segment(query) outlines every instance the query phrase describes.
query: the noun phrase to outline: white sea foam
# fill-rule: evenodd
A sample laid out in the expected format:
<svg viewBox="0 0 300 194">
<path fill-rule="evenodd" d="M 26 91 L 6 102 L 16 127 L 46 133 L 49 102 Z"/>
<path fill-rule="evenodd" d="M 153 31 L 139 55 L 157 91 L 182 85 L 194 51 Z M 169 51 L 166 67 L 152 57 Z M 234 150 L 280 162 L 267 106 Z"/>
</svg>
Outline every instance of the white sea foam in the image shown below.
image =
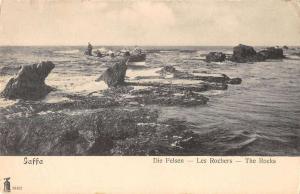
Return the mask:
<svg viewBox="0 0 300 194">
<path fill-rule="evenodd" d="M 99 77 L 97 76 L 88 76 L 78 75 L 62 76 L 59 74 L 51 73 L 48 77 L 46 81 L 47 84 L 52 86 L 56 88 L 57 90 L 61 92 L 61 95 L 70 94 L 76 94 L 87 95 L 93 93 L 98 92 L 102 90 L 107 89 L 107 85 L 102 81 L 98 82 L 94 81 Z M 56 94 L 60 94 L 58 91 Z"/>
</svg>

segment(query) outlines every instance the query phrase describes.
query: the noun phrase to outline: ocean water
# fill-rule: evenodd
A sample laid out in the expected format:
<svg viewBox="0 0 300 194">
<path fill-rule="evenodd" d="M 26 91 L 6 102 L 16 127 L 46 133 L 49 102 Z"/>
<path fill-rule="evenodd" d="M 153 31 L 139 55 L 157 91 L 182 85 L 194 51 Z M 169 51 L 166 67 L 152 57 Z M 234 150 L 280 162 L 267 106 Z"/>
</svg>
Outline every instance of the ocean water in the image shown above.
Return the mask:
<svg viewBox="0 0 300 194">
<path fill-rule="evenodd" d="M 145 62 L 133 64 L 134 68 L 127 71 L 129 77 L 149 75 L 165 65 L 172 65 L 178 69 L 194 73 L 223 73 L 231 77 L 239 77 L 243 80 L 241 85 L 230 85 L 228 89 L 223 91 L 217 90 L 202 93 L 210 99 L 206 105 L 185 108 L 177 106 L 169 107 L 156 107 L 160 112 L 160 120 L 175 118 L 195 124 L 193 130 L 204 137 L 208 137 L 203 150 L 207 150 L 206 154 L 251 155 L 295 155 L 300 156 L 300 58 L 290 54 L 294 52 L 300 52 L 300 47 L 285 51 L 286 59 L 282 60 L 273 60 L 255 63 L 235 63 L 231 62 L 215 63 L 207 63 L 203 61 L 204 55 L 210 51 L 221 51 L 228 54 L 232 53 L 232 47 L 145 47 L 147 58 Z M 83 55 L 85 47 L 81 46 L 64 47 L 58 46 L 54 47 L 0 47 L 0 89 L 1 91 L 11 76 L 17 73 L 21 65 L 36 63 L 40 61 L 49 60 L 57 64 L 46 80 L 47 84 L 56 87 L 57 91 L 51 92 L 46 98 L 34 103 L 55 103 L 68 100 L 68 94 L 88 95 L 107 88 L 104 82 L 94 82 L 109 65 L 109 59 L 99 60 L 94 57 L 87 57 Z M 4 110 L 8 107 L 14 106 L 17 101 L 0 98 L 0 109 Z M 0 119 L 16 113 L 1 111 Z M 105 47 L 109 49 L 120 49 L 124 47 Z"/>
</svg>

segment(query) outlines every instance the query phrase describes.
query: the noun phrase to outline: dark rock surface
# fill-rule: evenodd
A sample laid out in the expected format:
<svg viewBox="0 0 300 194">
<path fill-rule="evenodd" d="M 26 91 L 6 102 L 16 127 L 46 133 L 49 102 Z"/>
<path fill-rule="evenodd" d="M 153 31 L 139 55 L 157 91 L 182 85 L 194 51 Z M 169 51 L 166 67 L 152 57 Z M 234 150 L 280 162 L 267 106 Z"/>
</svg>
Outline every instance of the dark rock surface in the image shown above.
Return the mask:
<svg viewBox="0 0 300 194">
<path fill-rule="evenodd" d="M 209 62 L 221 62 L 225 61 L 226 57 L 226 55 L 224 53 L 220 52 L 211 52 L 207 54 L 206 57 L 206 61 Z"/>
<path fill-rule="evenodd" d="M 229 80 L 226 82 L 229 84 L 237 85 L 235 84 L 241 84 L 242 80 L 241 78 L 233 78 Z"/>
<path fill-rule="evenodd" d="M 127 63 L 128 59 L 126 58 L 127 59 L 123 59 L 119 62 L 116 62 L 113 66 L 108 68 L 96 81 L 98 81 L 102 80 L 110 87 L 115 87 L 124 84 L 124 81 L 126 73 L 127 67 Z"/>
<path fill-rule="evenodd" d="M 37 100 L 42 98 L 46 96 L 53 89 L 45 84 L 45 80 L 48 75 L 55 66 L 51 61 L 45 61 L 47 62 L 42 62 L 38 64 L 37 64 L 22 66 L 21 70 L 18 73 L 16 77 L 10 79 L 3 91 L 2 90 L 1 96 L 11 99 Z"/>
<path fill-rule="evenodd" d="M 83 114 L 72 114 L 72 112 L 56 113 L 51 113 L 43 115 L 33 115 L 28 118 L 23 118 L 16 121 L 10 120 L 6 120 L 6 124 L 0 126 L 0 151 L 1 155 L 18 155 L 20 152 L 23 155 L 105 155 L 109 154 L 114 145 L 114 141 L 132 137 L 137 135 L 138 123 L 143 122 L 155 122 L 158 114 L 147 109 L 139 109 L 131 111 L 120 109 L 109 109 L 96 110 Z"/>
<path fill-rule="evenodd" d="M 162 77 L 166 76 L 169 72 L 169 74 L 173 74 L 173 77 L 177 79 L 197 80 L 199 80 L 207 82 L 219 83 L 226 84 L 230 84 L 235 83 L 233 84 L 238 84 L 238 82 L 235 80 L 238 79 L 240 80 L 240 84 L 241 82 L 241 78 L 231 78 L 224 74 L 210 74 L 206 73 L 198 74 L 194 74 L 180 71 L 175 68 L 176 67 L 170 66 L 165 66 L 159 71 L 158 72 Z M 236 81 L 231 81 L 233 79 Z"/>
<path fill-rule="evenodd" d="M 262 55 L 264 58 L 265 59 L 281 59 L 285 58 L 284 54 L 283 53 L 283 49 L 280 48 L 270 47 L 268 48 L 267 48 L 258 52 L 258 54 Z"/>
<path fill-rule="evenodd" d="M 283 55 L 283 50 L 282 48 L 274 47 L 269 47 L 258 52 L 255 51 L 253 47 L 240 44 L 240 45 L 237 46 L 233 48 L 233 54 L 230 59 L 232 61 L 240 63 L 253 62 L 257 62 L 264 61 L 268 59 L 281 59 L 285 58 L 284 53 Z"/>
<path fill-rule="evenodd" d="M 292 55 L 299 56 L 300 58 L 300 52 L 298 53 L 292 53 Z"/>
<path fill-rule="evenodd" d="M 123 107 L 117 108 L 106 108 L 96 109 L 82 112 L 78 109 L 72 110 L 65 110 L 58 112 L 50 112 L 46 114 L 32 114 L 27 117 L 23 117 L 18 119 L 10 118 L 5 118 L 5 122 L 1 123 L 0 128 L 0 154 L 3 155 L 107 155 L 183 155 L 190 153 L 201 153 L 200 147 L 203 141 L 197 134 L 192 131 L 194 125 L 176 120 L 158 121 L 159 114 L 157 111 L 145 108 L 133 108 L 127 109 Z"/>
<path fill-rule="evenodd" d="M 142 62 L 146 60 L 146 54 L 144 53 L 140 53 L 142 54 L 131 54 L 129 57 L 129 62 Z"/>
<path fill-rule="evenodd" d="M 230 60 L 236 62 L 240 63 L 253 62 L 260 61 L 264 61 L 265 59 L 261 54 L 257 54 L 257 53 L 253 47 L 241 44 L 239 44 L 239 45 L 233 48 L 233 55 L 232 55 Z"/>
<path fill-rule="evenodd" d="M 47 103 L 23 104 L 18 101 L 16 105 L 4 109 L 0 108 L 0 155 L 192 155 L 225 153 L 222 146 L 218 147 L 214 150 L 206 149 L 206 145 L 216 144 L 213 140 L 214 135 L 201 135 L 193 131 L 199 130 L 196 124 L 176 119 L 160 120 L 160 108 L 164 106 L 188 107 L 203 106 L 210 100 L 201 93 L 208 90 L 226 90 L 229 84 L 237 84 L 241 82 L 240 78 L 230 78 L 224 74 L 190 73 L 181 71 L 171 66 L 163 67 L 154 77 L 134 78 L 125 78 L 127 66 L 127 61 L 122 60 L 108 69 L 99 79 L 104 81 L 110 86 L 123 86 L 121 87 L 110 87 L 105 90 L 97 92 L 94 97 L 94 92 L 87 95 L 69 94 L 65 97 L 71 100 L 57 103 Z M 25 109 L 24 115 L 7 113 L 18 113 Z M 169 74 L 174 75 L 170 80 Z"/>
</svg>

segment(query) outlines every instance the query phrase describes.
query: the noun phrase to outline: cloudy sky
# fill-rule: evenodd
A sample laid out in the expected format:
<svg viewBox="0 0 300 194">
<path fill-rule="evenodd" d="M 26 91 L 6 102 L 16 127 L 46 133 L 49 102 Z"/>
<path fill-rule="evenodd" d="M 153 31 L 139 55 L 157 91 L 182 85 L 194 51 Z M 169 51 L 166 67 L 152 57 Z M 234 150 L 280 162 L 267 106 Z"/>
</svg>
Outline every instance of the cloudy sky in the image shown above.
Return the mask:
<svg viewBox="0 0 300 194">
<path fill-rule="evenodd" d="M 241 43 L 255 45 L 300 45 L 300 0 L 294 0 L 27 0 L 0 0 L 1 4 L 0 23 L 0 45 L 85 45 L 88 41 L 100 45 L 234 45 Z"/>
</svg>

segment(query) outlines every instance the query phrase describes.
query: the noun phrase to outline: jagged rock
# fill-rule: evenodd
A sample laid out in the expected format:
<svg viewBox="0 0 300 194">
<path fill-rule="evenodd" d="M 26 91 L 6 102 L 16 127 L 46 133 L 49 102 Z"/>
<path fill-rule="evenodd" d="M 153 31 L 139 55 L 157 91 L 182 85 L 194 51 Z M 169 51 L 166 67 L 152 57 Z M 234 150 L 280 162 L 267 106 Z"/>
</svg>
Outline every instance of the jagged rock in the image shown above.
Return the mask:
<svg viewBox="0 0 300 194">
<path fill-rule="evenodd" d="M 286 57 L 283 54 L 283 49 L 279 48 L 271 47 L 268 48 L 260 51 L 257 53 L 261 55 L 266 59 L 281 59 Z"/>
<path fill-rule="evenodd" d="M 124 59 L 119 62 L 115 63 L 113 66 L 108 68 L 96 81 L 98 81 L 103 80 L 109 87 L 113 87 L 118 86 L 124 84 L 124 81 L 126 73 L 127 67 L 127 63 L 128 59 Z"/>
<path fill-rule="evenodd" d="M 206 57 L 206 61 L 209 62 L 222 62 L 226 59 L 226 55 L 224 53 L 220 52 L 211 52 L 207 54 Z"/>
<path fill-rule="evenodd" d="M 45 80 L 48 75 L 55 66 L 51 61 L 47 61 L 37 64 L 22 66 L 16 77 L 10 79 L 3 91 L 2 90 L 1 96 L 11 99 L 37 100 L 42 98 L 46 96 L 53 88 L 45 84 Z"/>
</svg>

